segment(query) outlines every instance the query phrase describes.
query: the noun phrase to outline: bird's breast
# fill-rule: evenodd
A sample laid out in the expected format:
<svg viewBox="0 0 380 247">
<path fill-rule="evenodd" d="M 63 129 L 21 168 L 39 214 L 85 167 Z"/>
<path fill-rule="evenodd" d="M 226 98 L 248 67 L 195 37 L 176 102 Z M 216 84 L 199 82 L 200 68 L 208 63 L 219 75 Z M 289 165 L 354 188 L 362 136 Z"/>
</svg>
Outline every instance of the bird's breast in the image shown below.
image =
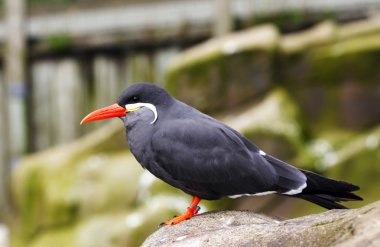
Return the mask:
<svg viewBox="0 0 380 247">
<path fill-rule="evenodd" d="M 151 124 L 152 119 L 154 118 L 154 114 L 148 109 L 141 108 L 139 110 L 127 113 L 124 123 L 126 130 L 127 141 L 130 149 L 133 154 L 140 163 L 142 165 L 145 167 L 146 160 L 148 160 L 152 149 L 151 146 L 151 139 L 154 132 L 154 125 L 155 123 Z"/>
</svg>

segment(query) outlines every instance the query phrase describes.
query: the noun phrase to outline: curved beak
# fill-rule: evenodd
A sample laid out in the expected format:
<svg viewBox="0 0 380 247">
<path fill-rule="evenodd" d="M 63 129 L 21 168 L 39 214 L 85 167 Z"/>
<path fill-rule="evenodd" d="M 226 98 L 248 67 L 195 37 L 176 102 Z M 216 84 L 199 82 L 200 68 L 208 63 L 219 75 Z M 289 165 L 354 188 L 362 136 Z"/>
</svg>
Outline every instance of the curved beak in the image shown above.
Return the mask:
<svg viewBox="0 0 380 247">
<path fill-rule="evenodd" d="M 113 105 L 108 106 L 94 111 L 89 114 L 84 118 L 82 120 L 80 123 L 81 124 L 93 121 L 101 120 L 109 118 L 117 117 L 121 117 L 126 116 L 126 109 L 122 107 L 117 104 L 113 104 Z"/>
</svg>

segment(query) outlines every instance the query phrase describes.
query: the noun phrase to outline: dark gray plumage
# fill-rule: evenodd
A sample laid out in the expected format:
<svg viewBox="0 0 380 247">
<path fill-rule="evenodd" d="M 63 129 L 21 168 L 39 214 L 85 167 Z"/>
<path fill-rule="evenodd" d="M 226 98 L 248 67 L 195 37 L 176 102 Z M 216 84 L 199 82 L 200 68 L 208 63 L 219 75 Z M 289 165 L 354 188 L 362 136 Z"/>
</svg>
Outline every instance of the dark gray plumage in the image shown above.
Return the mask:
<svg viewBox="0 0 380 247">
<path fill-rule="evenodd" d="M 155 119 L 155 112 L 148 107 L 142 107 L 137 110 L 128 112 L 126 117 L 122 117 L 126 130 L 128 143 L 132 152 L 141 165 L 157 177 L 191 195 L 210 200 L 217 199 L 223 196 L 235 196 L 249 194 L 281 193 L 286 195 L 299 197 L 313 202 L 327 208 L 344 208 L 336 202 L 347 200 L 360 200 L 361 198 L 349 192 L 359 189 L 354 185 L 322 177 L 316 174 L 298 169 L 265 153 L 238 132 L 209 116 L 173 98 L 163 89 L 152 84 L 140 83 L 128 87 L 119 98 L 118 105 L 123 106 L 143 103 L 147 106 L 154 106 L 157 112 L 157 118 L 153 124 L 151 120 Z"/>
</svg>

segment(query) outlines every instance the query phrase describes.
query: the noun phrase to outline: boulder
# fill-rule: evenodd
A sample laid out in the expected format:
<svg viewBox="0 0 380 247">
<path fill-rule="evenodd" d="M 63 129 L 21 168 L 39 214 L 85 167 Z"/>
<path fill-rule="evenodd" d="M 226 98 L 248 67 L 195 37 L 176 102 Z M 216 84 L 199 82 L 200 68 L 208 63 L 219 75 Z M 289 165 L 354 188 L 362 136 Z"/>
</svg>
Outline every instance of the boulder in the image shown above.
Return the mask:
<svg viewBox="0 0 380 247">
<path fill-rule="evenodd" d="M 142 247 L 158 247 L 163 246 L 168 247 L 187 246 L 189 247 L 204 246 L 254 246 L 258 247 L 263 246 L 320 247 L 335 246 L 339 247 L 358 246 L 375 247 L 380 245 L 380 230 L 379 226 L 380 218 L 380 201 L 358 209 L 342 210 L 333 210 L 318 214 L 287 220 L 272 218 L 248 211 L 224 211 L 207 213 L 196 216 L 191 219 L 174 226 L 166 226 L 161 228 L 154 233 L 143 243 Z"/>
<path fill-rule="evenodd" d="M 360 133 L 343 130 L 332 129 L 326 132 L 320 134 L 315 138 L 306 144 L 304 152 L 300 153 L 296 160 L 296 163 L 305 164 L 309 169 L 314 170 L 327 176 L 339 180 L 348 181 L 361 187 L 356 193 L 364 199 L 364 201 L 348 203 L 345 205 L 358 207 L 379 200 L 379 193 L 375 188 L 380 187 L 380 148 L 380 125 Z"/>
<path fill-rule="evenodd" d="M 326 169 L 325 174 L 328 176 L 351 182 L 360 186 L 360 189 L 357 194 L 361 196 L 366 200 L 362 204 L 375 201 L 379 199 L 379 194 L 376 188 L 379 188 L 380 184 L 380 126 L 377 126 L 347 141 L 347 143 L 340 148 L 338 148 L 329 153 L 330 160 L 325 163 Z M 355 205 L 361 205 L 359 204 L 355 203 Z M 348 204 L 349 206 L 354 204 Z"/>
<path fill-rule="evenodd" d="M 250 139 L 263 150 L 282 159 L 289 160 L 298 153 L 303 150 L 302 124 L 299 120 L 299 108 L 286 91 L 281 88 L 275 88 L 270 92 L 258 103 L 252 104 L 237 113 L 231 113 L 221 120 Z"/>
<path fill-rule="evenodd" d="M 18 215 L 17 219 L 22 236 L 29 238 L 38 234 L 45 229 L 52 227 L 66 226 L 75 222 L 80 218 L 110 210 L 122 209 L 133 202 L 137 192 L 137 180 L 141 170 L 133 157 L 127 152 L 120 152 L 120 147 L 125 147 L 125 144 L 121 144 L 122 128 L 114 122 L 99 129 L 95 132 L 69 145 L 55 148 L 24 158 L 18 165 L 17 169 L 12 173 L 12 190 L 15 206 L 17 207 Z M 114 152 L 109 152 L 110 148 Z"/>
<path fill-rule="evenodd" d="M 261 26 L 238 32 L 219 38 L 212 39 L 202 44 L 189 49 L 179 54 L 173 61 L 169 67 L 166 74 L 166 86 L 169 91 L 183 101 L 199 109 L 209 112 L 234 108 L 240 104 L 248 101 L 253 98 L 261 95 L 270 89 L 271 85 L 272 65 L 275 50 L 278 45 L 279 34 L 277 29 L 270 24 Z"/>
<path fill-rule="evenodd" d="M 305 125 L 306 131 L 314 135 L 321 131 L 333 128 L 343 128 L 353 130 L 359 130 L 377 124 L 380 117 L 380 109 L 372 106 L 380 104 L 380 89 L 378 68 L 380 64 L 378 59 L 380 51 L 380 36 L 378 31 L 380 26 L 380 19 L 376 18 L 343 25 L 336 25 L 330 22 L 325 22 L 309 30 L 293 34 L 285 35 L 280 39 L 280 47 L 277 55 L 276 74 L 273 78 L 285 87 L 300 107 L 301 118 Z"/>
</svg>

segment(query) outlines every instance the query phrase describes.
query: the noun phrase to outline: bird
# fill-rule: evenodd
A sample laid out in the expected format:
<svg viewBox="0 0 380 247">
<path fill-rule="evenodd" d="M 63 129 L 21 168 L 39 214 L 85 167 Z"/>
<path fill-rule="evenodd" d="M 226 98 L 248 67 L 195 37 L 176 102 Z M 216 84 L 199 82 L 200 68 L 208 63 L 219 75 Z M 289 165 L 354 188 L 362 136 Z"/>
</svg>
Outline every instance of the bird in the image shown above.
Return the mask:
<svg viewBox="0 0 380 247">
<path fill-rule="evenodd" d="M 200 209 L 199 204 L 201 200 L 215 200 L 225 197 L 235 198 L 243 196 L 257 196 L 271 194 L 277 194 L 304 199 L 327 209 L 346 209 L 340 202 L 362 200 L 362 198 L 351 192 L 359 190 L 359 187 L 350 183 L 331 179 L 306 170 L 299 169 L 271 155 L 266 153 L 237 131 L 212 117 L 178 100 L 172 96 L 164 89 L 152 83 L 137 83 L 126 87 L 115 104 L 93 111 L 82 120 L 81 124 L 93 121 L 117 117 L 121 119 L 125 127 L 127 142 L 131 152 L 142 167 L 158 178 L 192 196 L 192 202 L 184 213 L 162 223 L 161 225 L 174 225 L 191 218 L 198 213 Z"/>
</svg>

